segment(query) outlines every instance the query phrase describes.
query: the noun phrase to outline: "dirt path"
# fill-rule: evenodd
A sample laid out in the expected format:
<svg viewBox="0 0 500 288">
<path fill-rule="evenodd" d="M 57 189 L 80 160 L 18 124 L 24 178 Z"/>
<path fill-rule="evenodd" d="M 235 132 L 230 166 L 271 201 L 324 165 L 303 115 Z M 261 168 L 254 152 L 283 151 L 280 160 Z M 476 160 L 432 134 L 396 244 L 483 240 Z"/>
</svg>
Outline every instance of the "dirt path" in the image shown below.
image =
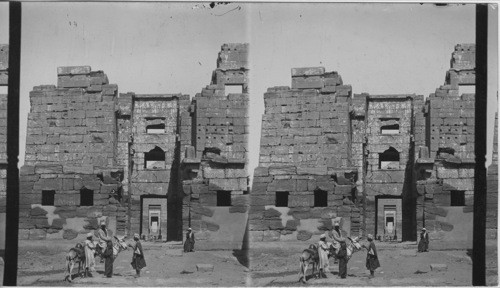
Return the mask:
<svg viewBox="0 0 500 288">
<path fill-rule="evenodd" d="M 183 253 L 181 245 L 143 243 L 143 247 L 147 265 L 142 271 L 140 278 L 133 278 L 135 273 L 130 264 L 132 256 L 132 251 L 125 251 L 119 254 L 114 264 L 114 274 L 112 278 L 103 277 L 104 263 L 97 263 L 97 271 L 92 278 L 81 278 L 77 276 L 77 268 L 73 270 L 74 278 L 72 286 L 185 286 L 245 286 L 247 282 L 247 268 L 248 262 L 240 251 L 198 251 L 191 253 Z M 71 284 L 63 281 L 66 251 L 74 244 L 66 241 L 59 243 L 39 241 L 35 243 L 20 243 L 18 285 L 27 286 L 67 286 Z M 211 264 L 214 268 L 212 272 L 205 272 L 197 271 L 196 264 Z"/>
</svg>

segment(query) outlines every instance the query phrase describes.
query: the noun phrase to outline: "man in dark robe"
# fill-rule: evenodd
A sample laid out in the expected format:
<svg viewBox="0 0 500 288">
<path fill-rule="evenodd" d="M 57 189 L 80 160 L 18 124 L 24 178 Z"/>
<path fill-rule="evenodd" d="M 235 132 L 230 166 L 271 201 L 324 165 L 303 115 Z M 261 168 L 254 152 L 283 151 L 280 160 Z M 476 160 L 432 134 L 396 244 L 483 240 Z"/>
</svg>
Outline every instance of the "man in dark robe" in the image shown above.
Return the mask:
<svg viewBox="0 0 500 288">
<path fill-rule="evenodd" d="M 426 228 L 422 228 L 422 231 L 420 235 L 420 240 L 418 244 L 418 252 L 428 252 L 429 238 Z"/>
<path fill-rule="evenodd" d="M 337 252 L 337 257 L 339 260 L 339 277 L 344 279 L 347 275 L 347 261 L 348 263 L 347 254 L 347 247 L 345 241 L 341 241 L 340 244 L 340 248 L 338 254 Z"/>
<path fill-rule="evenodd" d="M 194 252 L 194 243 L 195 245 L 194 233 L 193 233 L 191 228 L 188 228 L 188 230 L 186 234 L 186 240 L 184 244 L 184 252 Z"/>
<path fill-rule="evenodd" d="M 108 241 L 107 244 L 107 246 L 102 255 L 104 255 L 103 256 L 105 260 L 105 269 L 104 276 L 111 278 L 113 273 L 113 265 L 114 259 L 113 250 L 113 246 L 112 241 Z"/>
<path fill-rule="evenodd" d="M 129 244 L 129 246 L 131 246 L 133 250 L 133 256 L 131 264 L 134 269 L 136 270 L 136 275 L 133 277 L 140 277 L 140 272 L 142 268 L 146 267 L 146 264 L 143 251 L 142 249 L 142 245 L 140 241 L 140 237 L 138 233 L 134 233 L 134 239 L 135 243 L 133 244 Z"/>
<path fill-rule="evenodd" d="M 370 272 L 370 278 L 374 277 L 374 272 L 380 265 L 378 258 L 378 256 L 375 245 L 373 241 L 373 236 L 370 234 L 368 234 L 367 237 L 369 244 L 368 246 L 363 246 L 368 250 L 367 254 L 366 263 L 366 267 Z"/>
</svg>

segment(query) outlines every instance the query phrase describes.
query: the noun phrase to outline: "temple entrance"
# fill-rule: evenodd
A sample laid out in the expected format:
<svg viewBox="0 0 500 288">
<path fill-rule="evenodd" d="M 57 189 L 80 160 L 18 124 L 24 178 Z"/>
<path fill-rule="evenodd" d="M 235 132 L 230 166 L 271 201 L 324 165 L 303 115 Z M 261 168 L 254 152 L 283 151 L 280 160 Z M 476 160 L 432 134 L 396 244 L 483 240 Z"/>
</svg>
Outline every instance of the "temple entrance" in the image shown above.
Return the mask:
<svg viewBox="0 0 500 288">
<path fill-rule="evenodd" d="M 149 233 L 150 237 L 156 237 L 156 239 L 161 238 L 161 225 L 160 227 L 161 220 L 161 216 L 160 218 L 161 212 L 161 205 L 149 205 Z"/>
<path fill-rule="evenodd" d="M 167 236 L 167 197 L 148 195 L 141 196 L 142 200 L 142 207 L 141 212 L 142 216 L 141 223 L 141 235 L 146 239 L 153 241 L 157 240 L 161 240 L 165 241 Z"/>
<path fill-rule="evenodd" d="M 376 231 L 377 235 L 375 237 L 381 241 L 401 241 L 402 235 L 402 199 L 398 197 L 382 196 L 376 197 L 377 205 L 377 212 Z"/>
</svg>

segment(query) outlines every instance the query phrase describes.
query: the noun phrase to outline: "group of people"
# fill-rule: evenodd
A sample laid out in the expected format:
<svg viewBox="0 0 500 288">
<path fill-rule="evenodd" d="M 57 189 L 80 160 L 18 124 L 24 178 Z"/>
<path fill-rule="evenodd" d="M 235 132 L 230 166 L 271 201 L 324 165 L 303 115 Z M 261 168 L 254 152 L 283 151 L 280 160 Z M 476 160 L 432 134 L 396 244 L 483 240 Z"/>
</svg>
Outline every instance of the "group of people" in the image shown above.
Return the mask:
<svg viewBox="0 0 500 288">
<path fill-rule="evenodd" d="M 111 235 L 109 231 L 106 227 L 106 223 L 103 219 L 100 224 L 100 227 L 97 231 L 97 242 L 95 245 L 93 239 L 94 235 L 88 232 L 84 247 L 85 257 L 85 261 L 84 265 L 85 269 L 85 276 L 92 277 L 91 272 L 95 272 L 95 260 L 96 250 L 99 249 L 103 252 L 100 252 L 101 262 L 104 262 L 105 267 L 104 276 L 110 278 L 112 277 L 113 271 L 113 265 L 115 257 L 113 249 L 113 244 Z M 140 277 L 140 272 L 142 268 L 146 267 L 146 264 L 142 247 L 140 240 L 139 234 L 135 233 L 134 236 L 134 243 L 129 243 L 128 246 L 133 248 L 133 256 L 131 264 L 136 272 L 135 277 Z"/>
<path fill-rule="evenodd" d="M 339 278 L 347 278 L 347 267 L 348 257 L 346 240 L 342 235 L 340 227 L 340 224 L 337 220 L 334 224 L 334 228 L 330 235 L 333 240 L 332 245 L 336 252 L 335 256 L 338 261 L 339 267 Z M 327 278 L 325 271 L 329 265 L 328 255 L 330 250 L 329 244 L 326 241 L 326 234 L 321 234 L 319 244 L 318 242 L 319 265 L 319 275 L 323 278 Z M 370 244 L 361 246 L 367 249 L 366 267 L 370 272 L 370 277 L 374 277 L 374 272 L 380 265 L 378 258 L 377 251 L 371 234 L 366 235 Z"/>
<path fill-rule="evenodd" d="M 335 256 L 338 261 L 339 267 L 339 278 L 346 278 L 347 274 L 347 264 L 348 260 L 347 247 L 345 239 L 341 233 L 339 222 L 334 222 L 334 228 L 330 236 L 333 240 L 332 246 L 337 252 Z M 380 263 L 378 259 L 378 255 L 373 236 L 369 234 L 367 235 L 368 245 L 362 245 L 363 248 L 367 249 L 366 267 L 370 272 L 370 277 L 374 277 L 375 270 L 380 267 Z M 319 244 L 318 242 L 319 265 L 319 274 L 321 278 L 326 278 L 324 271 L 328 268 L 329 264 L 328 256 L 330 247 L 326 240 L 326 234 L 321 234 Z M 422 228 L 418 245 L 418 252 L 428 252 L 429 242 L 429 236 L 426 228 Z"/>
</svg>

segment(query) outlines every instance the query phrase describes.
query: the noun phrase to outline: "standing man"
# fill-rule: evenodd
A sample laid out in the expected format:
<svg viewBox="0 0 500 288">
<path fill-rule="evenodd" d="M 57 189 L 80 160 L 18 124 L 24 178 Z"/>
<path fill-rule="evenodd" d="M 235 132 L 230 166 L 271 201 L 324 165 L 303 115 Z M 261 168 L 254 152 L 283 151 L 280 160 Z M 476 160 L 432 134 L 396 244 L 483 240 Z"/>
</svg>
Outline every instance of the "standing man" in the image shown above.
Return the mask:
<svg viewBox="0 0 500 288">
<path fill-rule="evenodd" d="M 191 228 L 189 227 L 186 234 L 186 239 L 184 245 L 184 252 L 194 252 L 194 246 L 195 242 L 194 233 L 193 233 Z"/>
<path fill-rule="evenodd" d="M 129 246 L 131 246 L 133 250 L 133 256 L 131 264 L 134 269 L 136 270 L 136 275 L 133 277 L 137 278 L 140 277 L 140 272 L 142 268 L 146 267 L 146 264 L 142 247 L 138 233 L 134 233 L 134 239 L 135 243 L 133 244 L 129 244 Z"/>
<path fill-rule="evenodd" d="M 429 238 L 426 228 L 422 228 L 422 230 L 420 236 L 420 240 L 418 244 L 418 252 L 428 252 Z"/>
<path fill-rule="evenodd" d="M 105 267 L 104 276 L 108 278 L 111 278 L 113 273 L 113 264 L 114 260 L 113 249 L 113 245 L 111 241 L 107 241 L 107 246 L 102 255 L 105 259 Z"/>
<path fill-rule="evenodd" d="M 374 272 L 380 265 L 377 252 L 375 245 L 373 241 L 373 236 L 370 234 L 368 234 L 367 237 L 369 244 L 368 246 L 362 245 L 368 250 L 367 254 L 366 263 L 366 267 L 370 272 L 370 278 L 374 278 Z"/>
<path fill-rule="evenodd" d="M 340 242 L 340 249 L 337 255 L 337 257 L 339 260 L 339 277 L 343 279 L 346 278 L 347 274 L 347 261 L 348 263 L 347 254 L 347 247 L 345 241 L 341 241 L 343 242 Z"/>
<path fill-rule="evenodd" d="M 328 278 L 324 272 L 328 267 L 329 266 L 329 262 L 328 258 L 329 248 L 327 243 L 326 242 L 326 234 L 322 234 L 320 237 L 320 240 L 318 244 L 319 265 L 319 273 L 320 277 L 324 278 Z"/>
<path fill-rule="evenodd" d="M 89 232 L 87 235 L 87 239 L 85 241 L 84 252 L 85 250 L 85 276 L 92 277 L 92 272 L 95 272 L 95 246 L 92 240 L 93 239 L 93 235 Z"/>
</svg>

